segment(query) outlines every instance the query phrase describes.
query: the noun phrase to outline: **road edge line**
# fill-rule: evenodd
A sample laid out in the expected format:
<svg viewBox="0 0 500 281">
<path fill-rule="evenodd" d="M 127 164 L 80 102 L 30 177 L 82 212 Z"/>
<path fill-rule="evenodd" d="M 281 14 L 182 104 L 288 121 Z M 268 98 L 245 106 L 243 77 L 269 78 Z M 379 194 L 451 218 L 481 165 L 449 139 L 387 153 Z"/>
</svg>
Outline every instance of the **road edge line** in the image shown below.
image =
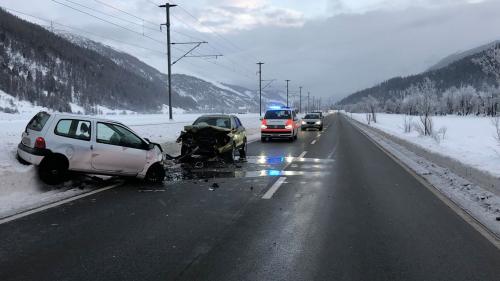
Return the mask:
<svg viewBox="0 0 500 281">
<path fill-rule="evenodd" d="M 81 194 L 64 199 L 54 202 L 50 203 L 28 210 L 2 218 L 0 220 L 0 225 L 40 212 L 56 207 L 63 205 L 70 202 L 90 196 L 100 192 L 115 188 L 122 185 L 124 183 L 117 183 L 112 185 L 91 191 Z"/>
</svg>

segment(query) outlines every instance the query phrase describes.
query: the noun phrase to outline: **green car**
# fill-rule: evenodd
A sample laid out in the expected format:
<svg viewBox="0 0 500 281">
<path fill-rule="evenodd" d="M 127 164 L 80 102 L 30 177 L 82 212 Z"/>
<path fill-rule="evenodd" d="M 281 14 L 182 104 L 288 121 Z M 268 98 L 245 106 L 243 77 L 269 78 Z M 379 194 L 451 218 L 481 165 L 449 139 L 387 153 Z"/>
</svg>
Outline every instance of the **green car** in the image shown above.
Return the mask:
<svg viewBox="0 0 500 281">
<path fill-rule="evenodd" d="M 181 152 L 181 159 L 193 159 L 193 157 L 208 159 L 215 157 L 220 157 L 225 161 L 231 163 L 235 161 L 238 152 L 240 159 L 246 159 L 247 141 L 246 131 L 239 118 L 233 115 L 203 115 L 194 121 L 193 125 L 185 126 L 178 139 L 177 142 L 182 143 Z"/>
</svg>

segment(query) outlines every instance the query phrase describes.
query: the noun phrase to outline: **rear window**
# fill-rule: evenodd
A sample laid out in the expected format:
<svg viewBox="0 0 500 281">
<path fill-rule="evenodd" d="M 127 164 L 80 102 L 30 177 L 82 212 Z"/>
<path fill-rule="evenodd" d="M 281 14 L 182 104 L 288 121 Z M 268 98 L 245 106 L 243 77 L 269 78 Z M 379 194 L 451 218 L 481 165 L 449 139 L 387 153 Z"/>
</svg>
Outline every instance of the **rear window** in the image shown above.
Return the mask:
<svg viewBox="0 0 500 281">
<path fill-rule="evenodd" d="M 321 117 L 317 114 L 308 114 L 303 118 L 306 119 L 318 119 Z"/>
<path fill-rule="evenodd" d="M 30 121 L 27 126 L 27 130 L 28 129 L 36 131 L 41 131 L 47 122 L 51 115 L 45 112 L 40 112 L 34 116 Z"/>
<path fill-rule="evenodd" d="M 264 117 L 264 119 L 292 119 L 291 111 L 289 110 L 269 110 L 271 111 L 267 111 Z"/>
</svg>

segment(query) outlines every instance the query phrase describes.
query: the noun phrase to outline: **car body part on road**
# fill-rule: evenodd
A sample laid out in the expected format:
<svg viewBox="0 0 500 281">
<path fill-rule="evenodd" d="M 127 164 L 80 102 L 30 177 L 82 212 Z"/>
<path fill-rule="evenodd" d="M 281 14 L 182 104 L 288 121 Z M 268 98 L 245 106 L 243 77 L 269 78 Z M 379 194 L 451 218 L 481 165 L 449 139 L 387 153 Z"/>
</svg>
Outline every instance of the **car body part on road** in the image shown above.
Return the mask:
<svg viewBox="0 0 500 281">
<path fill-rule="evenodd" d="M 324 130 L 323 129 L 323 120 L 319 114 L 315 113 L 310 113 L 305 115 L 301 122 L 301 130 L 306 130 L 310 128 L 314 129 L 318 129 L 320 131 Z"/>
<path fill-rule="evenodd" d="M 213 158 L 222 158 L 225 162 L 230 163 L 235 161 L 238 152 L 241 160 L 246 158 L 247 142 L 246 130 L 239 119 L 239 118 L 233 115 L 203 115 L 194 121 L 193 125 L 185 126 L 176 142 L 182 143 L 181 150 L 181 156 L 178 160 L 182 162 L 187 162 L 191 160 L 197 162 L 202 161 L 206 161 Z"/>
<path fill-rule="evenodd" d="M 22 135 L 22 140 L 18 147 L 17 151 L 19 158 L 39 167 L 40 178 L 47 183 L 54 184 L 64 181 L 68 171 L 115 176 L 127 176 L 140 178 L 155 182 L 163 181 L 165 173 L 162 165 L 163 159 L 163 152 L 161 146 L 139 136 L 132 130 L 119 122 L 88 116 L 40 112 L 31 119 Z"/>
<path fill-rule="evenodd" d="M 300 126 L 299 118 L 294 110 L 287 107 L 283 107 L 278 109 L 271 109 L 267 110 L 264 116 L 261 121 L 261 139 L 263 142 L 274 138 L 288 139 L 292 141 L 297 139 L 298 134 L 298 130 Z"/>
</svg>

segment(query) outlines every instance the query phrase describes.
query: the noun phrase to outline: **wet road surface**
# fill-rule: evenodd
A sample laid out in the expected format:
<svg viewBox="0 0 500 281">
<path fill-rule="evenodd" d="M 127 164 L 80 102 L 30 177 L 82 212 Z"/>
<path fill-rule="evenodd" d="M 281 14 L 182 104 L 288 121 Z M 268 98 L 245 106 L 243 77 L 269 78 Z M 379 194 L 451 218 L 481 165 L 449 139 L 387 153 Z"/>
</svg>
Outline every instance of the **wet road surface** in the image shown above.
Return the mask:
<svg viewBox="0 0 500 281">
<path fill-rule="evenodd" d="M 106 191 L 48 210 L 0 225 L 0 280 L 322 280 L 500 280 L 500 252 L 491 244 L 402 168 L 377 148 L 345 120 L 337 116 L 328 116 L 326 122 L 326 131 L 301 132 L 296 142 L 256 142 L 249 145 L 248 162 L 229 167 L 215 164 L 190 172 L 174 166 L 169 175 L 170 180 L 163 185 L 149 186 L 141 182 L 131 182 L 124 186 Z"/>
</svg>

